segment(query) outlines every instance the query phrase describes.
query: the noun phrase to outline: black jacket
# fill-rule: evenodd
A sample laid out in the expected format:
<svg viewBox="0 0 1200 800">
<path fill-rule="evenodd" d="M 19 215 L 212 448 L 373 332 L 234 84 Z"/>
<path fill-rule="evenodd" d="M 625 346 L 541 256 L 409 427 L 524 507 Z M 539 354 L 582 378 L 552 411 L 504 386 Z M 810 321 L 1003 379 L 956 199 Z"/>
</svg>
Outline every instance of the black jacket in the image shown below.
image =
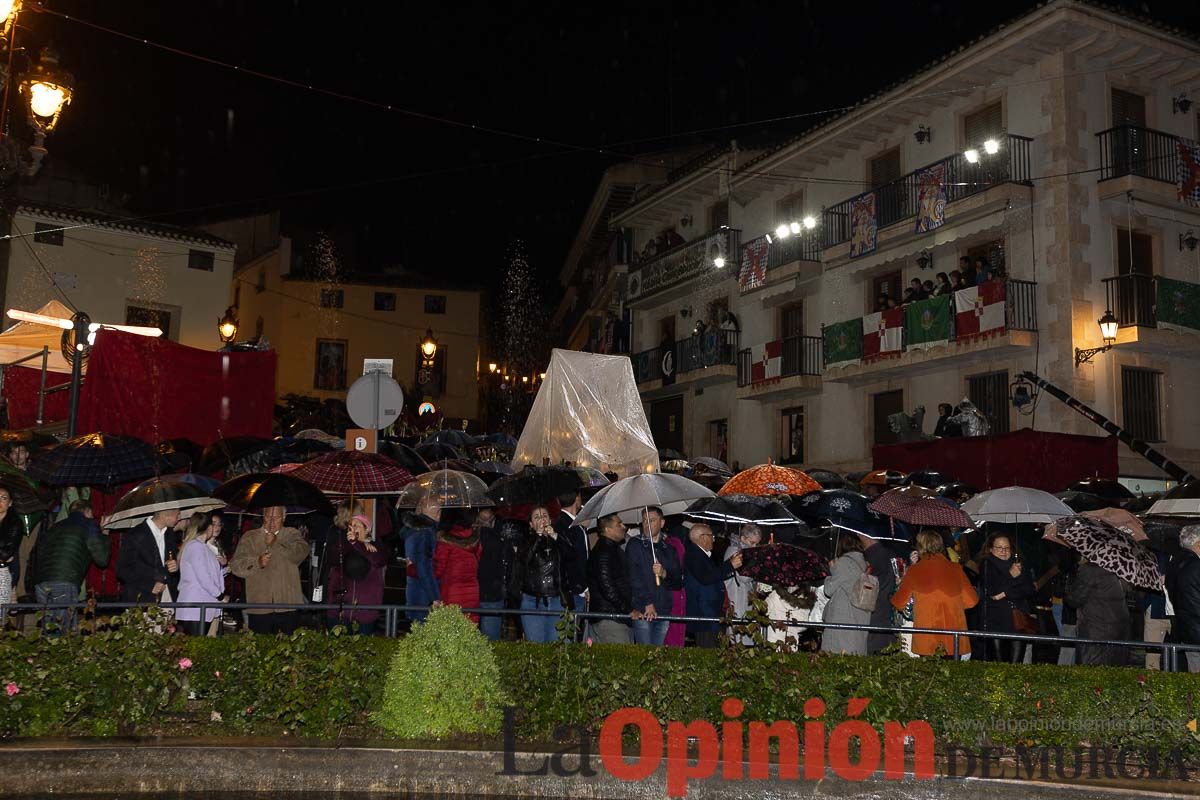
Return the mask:
<svg viewBox="0 0 1200 800">
<path fill-rule="evenodd" d="M 1029 615 L 1030 611 L 1029 598 L 1035 594 L 1035 588 L 1027 565 L 1023 565 L 1021 575 L 1015 578 L 1010 573 L 1011 561 L 1005 562 L 988 555 L 982 562 L 977 586 L 980 612 L 978 619 L 980 630 L 1014 633 L 1012 614 L 1013 607 Z M 991 600 L 991 596 L 1005 593 L 1005 599 L 999 601 Z"/>
<path fill-rule="evenodd" d="M 120 598 L 122 602 L 152 603 L 159 602 L 162 597 L 152 594 L 154 583 L 161 582 L 167 584 L 173 598 L 178 598 L 179 571 L 169 573 L 159 553 L 156 542 L 147 522 L 143 522 L 122 535 L 116 569 L 117 577 L 121 584 Z M 179 538 L 174 529 L 165 532 L 165 549 L 168 559 L 179 552 Z"/>
<path fill-rule="evenodd" d="M 601 535 L 591 553 L 587 563 L 588 585 L 590 593 L 589 610 L 600 613 L 629 614 L 632 610 L 632 592 L 625 560 L 625 556 L 620 544 Z"/>
<path fill-rule="evenodd" d="M 717 562 L 692 541 L 685 544 L 684 576 L 687 616 L 722 618 L 725 592 L 724 581 L 733 575 L 733 567 L 729 561 Z M 687 629 L 693 633 L 710 632 L 720 632 L 719 622 L 688 622 Z"/>
<path fill-rule="evenodd" d="M 892 566 L 893 553 L 884 544 L 874 543 L 863 552 L 872 574 L 878 578 L 879 586 L 876 605 L 871 614 L 870 625 L 885 627 L 892 625 L 892 609 L 890 601 L 896 589 L 895 573 Z M 896 641 L 894 634 L 873 632 L 868 634 L 868 652 L 874 654 Z"/>
<path fill-rule="evenodd" d="M 1174 611 L 1173 633 L 1177 641 L 1188 644 L 1200 644 L 1200 558 L 1192 551 L 1188 550 L 1179 552 L 1172 561 L 1167 577 L 1167 589 Z"/>
<path fill-rule="evenodd" d="M 571 594 L 582 594 L 587 587 L 588 536 L 585 530 L 578 526 L 565 512 L 561 512 L 552 524 L 557 534 L 559 543 L 564 549 L 564 559 L 563 564 L 567 586 L 567 591 Z"/>
<path fill-rule="evenodd" d="M 498 520 L 494 528 L 480 528 L 480 538 L 482 549 L 477 575 L 479 583 L 481 602 L 505 602 L 507 607 L 514 606 L 519 601 L 520 589 L 518 582 L 519 572 L 517 564 L 519 550 L 529 527 L 519 520 Z"/>
<path fill-rule="evenodd" d="M 1077 637 L 1087 639 L 1127 640 L 1130 635 L 1130 613 L 1126 602 L 1124 582 L 1114 574 L 1086 561 L 1081 564 L 1071 579 L 1064 599 L 1065 603 L 1075 608 L 1078 616 Z M 1128 664 L 1128 654 L 1125 648 L 1100 646 L 1080 645 L 1078 649 L 1078 663 L 1089 665 L 1109 665 L 1122 666 Z"/>
<path fill-rule="evenodd" d="M 566 582 L 564 572 L 564 553 L 558 539 L 545 535 L 531 535 L 522 548 L 520 556 L 521 578 L 521 591 L 525 594 L 540 598 L 558 597 L 565 600 L 566 593 Z"/>
<path fill-rule="evenodd" d="M 11 506 L 4 519 L 0 521 L 0 564 L 9 569 L 15 595 L 20 573 L 19 558 L 17 558 L 20 545 L 25 532 L 24 525 L 20 515 Z"/>
</svg>

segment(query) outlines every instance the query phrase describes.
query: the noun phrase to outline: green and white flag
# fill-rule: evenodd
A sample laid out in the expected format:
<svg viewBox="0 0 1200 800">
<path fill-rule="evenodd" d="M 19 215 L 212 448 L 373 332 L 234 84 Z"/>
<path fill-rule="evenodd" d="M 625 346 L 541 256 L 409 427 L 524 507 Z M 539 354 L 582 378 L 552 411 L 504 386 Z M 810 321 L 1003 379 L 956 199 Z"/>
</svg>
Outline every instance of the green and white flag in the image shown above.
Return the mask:
<svg viewBox="0 0 1200 800">
<path fill-rule="evenodd" d="M 1194 333 L 1200 332 L 1200 285 L 1161 277 L 1156 277 L 1156 319 L 1159 327 Z"/>
<path fill-rule="evenodd" d="M 951 295 L 947 294 L 912 303 L 906 307 L 906 327 L 907 349 L 914 350 L 929 348 L 947 343 L 951 337 Z"/>
<path fill-rule="evenodd" d="M 827 366 L 839 365 L 844 366 L 862 360 L 862 327 L 861 318 L 856 318 L 851 320 L 824 326 L 823 331 L 823 339 L 824 359 Z"/>
</svg>

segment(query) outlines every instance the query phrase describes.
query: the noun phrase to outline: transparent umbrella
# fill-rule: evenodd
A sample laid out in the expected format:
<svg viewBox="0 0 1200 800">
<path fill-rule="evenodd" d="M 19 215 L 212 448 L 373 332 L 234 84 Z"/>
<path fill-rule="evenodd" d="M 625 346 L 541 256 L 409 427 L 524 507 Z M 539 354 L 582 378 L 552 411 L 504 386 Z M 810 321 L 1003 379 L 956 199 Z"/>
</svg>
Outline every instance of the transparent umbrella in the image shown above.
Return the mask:
<svg viewBox="0 0 1200 800">
<path fill-rule="evenodd" d="M 488 486 L 481 478 L 466 472 L 444 469 L 426 473 L 419 476 L 411 483 L 404 487 L 398 496 L 397 507 L 404 508 L 416 507 L 423 498 L 431 496 L 444 508 L 473 508 L 494 506 L 494 501 L 487 496 Z"/>
</svg>

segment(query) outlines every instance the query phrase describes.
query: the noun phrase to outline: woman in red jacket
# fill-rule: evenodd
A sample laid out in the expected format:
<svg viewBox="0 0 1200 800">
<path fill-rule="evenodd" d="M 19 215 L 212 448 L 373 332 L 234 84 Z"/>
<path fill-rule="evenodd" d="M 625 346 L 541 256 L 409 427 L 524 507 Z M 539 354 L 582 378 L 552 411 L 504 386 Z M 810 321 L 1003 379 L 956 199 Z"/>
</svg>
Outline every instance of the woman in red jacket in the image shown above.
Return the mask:
<svg viewBox="0 0 1200 800">
<path fill-rule="evenodd" d="M 478 566 L 482 551 L 478 530 L 457 521 L 448 531 L 439 532 L 433 558 L 434 574 L 440 586 L 440 599 L 442 603 L 456 605 L 462 608 L 478 608 L 480 604 L 478 577 Z M 479 616 L 471 613 L 470 619 L 478 625 Z"/>
</svg>

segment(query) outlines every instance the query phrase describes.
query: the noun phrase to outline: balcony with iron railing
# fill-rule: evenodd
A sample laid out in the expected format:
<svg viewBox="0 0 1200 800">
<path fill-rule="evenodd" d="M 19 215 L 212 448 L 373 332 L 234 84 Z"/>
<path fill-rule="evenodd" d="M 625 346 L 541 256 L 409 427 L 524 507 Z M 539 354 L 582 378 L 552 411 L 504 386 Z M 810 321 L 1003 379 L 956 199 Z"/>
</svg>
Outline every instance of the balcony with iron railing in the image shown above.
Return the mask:
<svg viewBox="0 0 1200 800">
<path fill-rule="evenodd" d="M 1123 125 L 1096 134 L 1100 150 L 1100 194 L 1102 199 L 1126 196 L 1127 192 L 1142 190 L 1162 198 L 1196 205 L 1196 191 L 1185 192 L 1182 198 L 1177 188 L 1180 174 L 1189 172 L 1182 160 L 1191 149 L 1200 146 L 1199 142 L 1164 132 L 1139 126 Z"/>
<path fill-rule="evenodd" d="M 1023 352 L 1035 345 L 1035 334 L 1037 329 L 1036 282 L 1007 278 L 997 280 L 1002 281 L 1002 300 L 1004 304 L 1002 323 L 990 329 L 981 326 L 986 317 L 986 306 L 983 301 L 983 288 L 961 290 L 950 296 L 949 317 L 945 343 L 934 345 L 926 344 L 919 346 L 911 343 L 907 319 L 908 305 L 900 307 L 903 314 L 898 349 L 864 356 L 856 360 L 836 362 L 829 357 L 832 347 L 824 347 L 824 380 L 839 382 L 858 383 L 871 381 L 894 374 L 916 374 L 933 371 L 972 359 L 985 352 L 989 358 Z M 832 325 L 823 332 L 823 338 L 831 336 Z M 860 332 L 863 318 L 857 318 Z"/>
<path fill-rule="evenodd" d="M 821 389 L 822 355 L 822 338 L 818 336 L 792 335 L 755 348 L 746 348 L 739 351 L 737 366 L 737 398 L 742 399 L 768 399 L 784 395 L 799 396 L 818 393 Z"/>
<path fill-rule="evenodd" d="M 705 386 L 735 380 L 739 335 L 737 331 L 711 329 L 705 332 L 676 341 L 668 363 L 666 349 L 660 346 L 631 355 L 635 379 L 641 392 L 657 395 L 670 394 L 673 386 L 686 385 L 690 387 Z M 665 371 L 669 368 L 674 370 L 674 382 L 664 382 Z"/>
<path fill-rule="evenodd" d="M 892 182 L 855 196 L 824 210 L 822 214 L 823 247 L 828 248 L 851 241 L 851 214 L 855 201 L 875 193 L 875 224 L 879 230 L 916 217 L 919 210 L 920 188 L 920 175 L 931 167 L 945 165 L 945 191 L 947 204 L 977 195 L 1004 183 L 1028 184 L 1031 178 L 1030 153 L 1032 139 L 1012 134 L 996 137 L 1000 148 L 992 155 L 977 150 L 977 159 L 973 164 L 964 153 L 958 153 L 909 173 Z"/>
<path fill-rule="evenodd" d="M 1158 354 L 1200 357 L 1200 284 L 1140 273 L 1130 273 L 1103 279 L 1107 306 L 1119 322 L 1116 345 Z M 1082 343 L 1086 348 L 1092 343 Z"/>
<path fill-rule="evenodd" d="M 691 281 L 708 276 L 718 275 L 722 277 L 737 274 L 737 262 L 741 254 L 739 229 L 723 228 L 706 235 L 678 245 L 642 261 L 629 271 L 625 300 L 632 306 L 650 306 L 689 293 Z"/>
</svg>

